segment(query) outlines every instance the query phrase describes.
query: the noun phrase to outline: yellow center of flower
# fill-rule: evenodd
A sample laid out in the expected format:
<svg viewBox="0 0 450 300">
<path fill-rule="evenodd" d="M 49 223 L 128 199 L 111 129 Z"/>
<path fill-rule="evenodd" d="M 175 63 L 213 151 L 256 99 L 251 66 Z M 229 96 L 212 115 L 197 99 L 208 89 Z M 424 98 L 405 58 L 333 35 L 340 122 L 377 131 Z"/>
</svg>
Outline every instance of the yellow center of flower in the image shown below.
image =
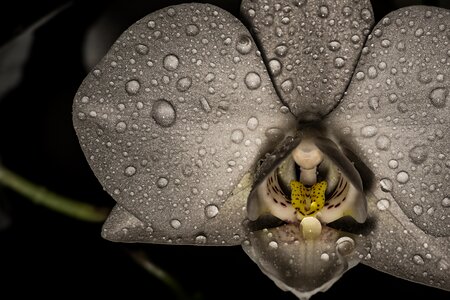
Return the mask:
<svg viewBox="0 0 450 300">
<path fill-rule="evenodd" d="M 295 180 L 291 180 L 290 185 L 292 190 L 291 195 L 291 204 L 300 215 L 301 218 L 308 216 L 309 217 L 315 216 L 324 206 L 325 202 L 325 192 L 327 188 L 327 181 L 322 181 L 314 184 L 310 187 L 307 187 L 300 182 Z"/>
</svg>

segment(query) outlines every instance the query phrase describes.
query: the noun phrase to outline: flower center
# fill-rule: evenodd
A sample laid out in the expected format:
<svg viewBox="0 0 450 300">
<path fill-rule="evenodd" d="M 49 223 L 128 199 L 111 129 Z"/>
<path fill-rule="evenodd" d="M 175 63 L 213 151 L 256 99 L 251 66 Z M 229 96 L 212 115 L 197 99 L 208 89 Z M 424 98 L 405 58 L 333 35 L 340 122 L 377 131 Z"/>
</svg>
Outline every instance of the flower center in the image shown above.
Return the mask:
<svg viewBox="0 0 450 300">
<path fill-rule="evenodd" d="M 307 216 L 314 216 L 324 207 L 325 201 L 325 194 L 327 187 L 327 182 L 323 181 L 314 184 L 310 187 L 307 187 L 300 182 L 301 181 L 291 180 L 290 185 L 292 190 L 291 193 L 291 203 L 297 212 L 304 217 Z"/>
</svg>

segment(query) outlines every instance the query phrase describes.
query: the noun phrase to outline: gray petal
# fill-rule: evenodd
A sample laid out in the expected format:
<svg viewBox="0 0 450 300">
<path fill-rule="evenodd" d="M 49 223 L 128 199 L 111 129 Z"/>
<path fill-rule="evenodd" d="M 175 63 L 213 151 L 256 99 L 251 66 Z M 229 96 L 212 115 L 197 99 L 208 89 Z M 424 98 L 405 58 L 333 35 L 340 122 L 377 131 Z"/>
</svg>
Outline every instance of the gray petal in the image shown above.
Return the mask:
<svg viewBox="0 0 450 300">
<path fill-rule="evenodd" d="M 287 104 L 294 115 L 303 120 L 317 119 L 329 113 L 338 103 L 342 97 L 352 75 L 365 40 L 373 23 L 373 15 L 370 0 L 354 1 L 350 0 L 334 1 L 300 0 L 295 1 L 289 0 L 276 1 L 264 0 L 243 0 L 241 7 L 241 11 L 255 34 L 257 41 L 261 45 L 265 60 L 270 70 L 272 79 L 282 100 Z"/>
<path fill-rule="evenodd" d="M 118 203 L 121 209 L 116 209 L 105 226 L 107 238 L 119 241 L 141 241 L 157 243 L 171 243 L 238 244 L 243 237 L 241 224 L 245 217 L 245 208 L 251 177 L 245 174 L 251 173 L 258 159 L 272 147 L 274 139 L 284 135 L 285 129 L 295 126 L 295 119 L 279 101 L 251 36 L 242 24 L 230 14 L 214 6 L 199 4 L 186 4 L 163 9 L 151 14 L 132 25 L 115 43 L 103 60 L 85 79 L 74 100 L 74 125 L 82 147 L 91 167 L 104 188 Z M 118 228 L 128 229 L 126 236 Z"/>
<path fill-rule="evenodd" d="M 373 232 L 373 243 L 379 242 L 383 250 L 374 254 L 368 264 L 398 276 L 442 288 L 444 280 L 449 289 L 448 255 L 450 230 L 449 216 L 450 174 L 449 126 L 450 56 L 448 46 L 450 35 L 450 11 L 443 9 L 428 7 L 411 7 L 391 13 L 378 24 L 369 38 L 351 84 L 340 108 L 331 114 L 326 123 L 336 129 L 348 146 L 374 173 L 374 181 L 364 184 L 377 199 L 372 199 L 373 217 L 376 226 Z M 435 250 L 427 250 L 424 242 Z"/>
</svg>

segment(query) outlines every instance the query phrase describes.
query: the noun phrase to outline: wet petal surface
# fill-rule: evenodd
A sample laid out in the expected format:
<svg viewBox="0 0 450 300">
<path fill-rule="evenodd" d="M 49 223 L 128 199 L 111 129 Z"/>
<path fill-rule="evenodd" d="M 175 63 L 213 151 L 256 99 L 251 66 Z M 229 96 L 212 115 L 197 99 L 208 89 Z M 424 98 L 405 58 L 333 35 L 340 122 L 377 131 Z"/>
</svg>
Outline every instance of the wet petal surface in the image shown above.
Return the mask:
<svg viewBox="0 0 450 300">
<path fill-rule="evenodd" d="M 187 4 L 166 8 L 148 15 L 129 28 L 115 43 L 103 60 L 85 79 L 74 100 L 74 125 L 84 152 L 97 177 L 105 189 L 119 204 L 105 225 L 103 235 L 108 239 L 120 241 L 141 241 L 157 243 L 217 244 L 238 244 L 243 237 L 241 224 L 245 217 L 245 205 L 251 182 L 248 175 L 261 155 L 289 129 L 295 125 L 295 119 L 279 101 L 250 34 L 238 20 L 228 13 L 211 5 Z"/>
<path fill-rule="evenodd" d="M 256 1 L 244 0 L 241 6 L 241 11 L 252 29 L 263 53 L 274 83 L 280 96 L 294 114 L 302 120 L 316 119 L 325 115 L 335 107 L 345 92 L 361 51 L 364 42 L 373 24 L 373 15 L 370 1 L 322 1 L 308 0 L 296 1 L 288 0 L 278 1 L 260 0 Z"/>
<path fill-rule="evenodd" d="M 450 55 L 449 51 L 450 33 L 450 11 L 443 9 L 428 7 L 412 7 L 399 10 L 388 15 L 375 28 L 368 40 L 346 96 L 341 105 L 327 120 L 327 125 L 337 129 L 350 148 L 374 174 L 372 182 L 364 182 L 368 191 L 372 193 L 370 214 L 375 225 L 371 235 L 372 243 L 377 245 L 367 264 L 392 274 L 426 284 L 449 289 L 448 261 L 450 228 L 449 182 L 450 174 L 449 111 L 450 103 Z"/>
</svg>

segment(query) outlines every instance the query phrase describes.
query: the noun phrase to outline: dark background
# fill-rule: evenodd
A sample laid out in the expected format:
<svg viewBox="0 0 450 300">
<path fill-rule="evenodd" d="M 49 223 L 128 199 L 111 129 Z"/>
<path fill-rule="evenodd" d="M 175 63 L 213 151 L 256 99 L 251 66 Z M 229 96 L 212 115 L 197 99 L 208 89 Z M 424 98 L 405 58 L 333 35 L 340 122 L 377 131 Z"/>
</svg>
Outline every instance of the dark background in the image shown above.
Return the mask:
<svg viewBox="0 0 450 300">
<path fill-rule="evenodd" d="M 175 299 L 174 294 L 163 284 L 134 263 L 128 254 L 129 250 L 144 249 L 154 262 L 176 278 L 190 294 L 200 292 L 204 299 L 222 299 L 252 297 L 284 299 L 296 299 L 292 294 L 282 292 L 267 278 L 239 247 L 207 247 L 115 244 L 100 238 L 101 224 L 89 224 L 69 218 L 33 204 L 28 200 L 9 190 L 0 190 L 0 207 L 5 208 L 11 220 L 10 225 L 0 233 L 0 299 L 18 298 L 29 293 L 34 297 L 65 298 L 70 296 L 87 297 L 125 296 L 129 298 L 138 297 L 145 299 Z M 115 203 L 102 189 L 85 161 L 72 126 L 71 109 L 73 96 L 88 70 L 83 59 L 83 47 L 87 31 L 93 23 L 102 20 L 106 24 L 105 12 L 116 28 L 110 35 L 114 38 L 136 20 L 157 9 L 184 1 L 129 1 L 73 1 L 70 6 L 35 31 L 30 53 L 23 70 L 23 76 L 18 86 L 0 98 L 0 158 L 5 166 L 27 178 L 61 194 L 102 206 L 111 206 Z M 408 282 L 379 272 L 360 264 L 350 271 L 325 294 L 319 293 L 312 299 L 361 299 L 367 297 L 390 298 L 397 294 L 405 299 L 423 297 L 431 299 L 448 299 L 450 293 Z M 37 20 L 67 1 L 62 0 L 46 1 L 3 1 L 0 10 L 0 45 L 4 45 Z M 450 7 L 449 1 L 405 1 L 373 1 L 377 21 L 390 11 L 398 7 L 419 3 Z M 223 7 L 238 17 L 240 0 L 223 1 L 210 0 L 204 1 Z M 113 42 L 104 34 L 104 42 L 95 47 L 98 53 L 91 51 L 89 60 L 94 61 L 102 56 L 103 46 Z"/>
</svg>

